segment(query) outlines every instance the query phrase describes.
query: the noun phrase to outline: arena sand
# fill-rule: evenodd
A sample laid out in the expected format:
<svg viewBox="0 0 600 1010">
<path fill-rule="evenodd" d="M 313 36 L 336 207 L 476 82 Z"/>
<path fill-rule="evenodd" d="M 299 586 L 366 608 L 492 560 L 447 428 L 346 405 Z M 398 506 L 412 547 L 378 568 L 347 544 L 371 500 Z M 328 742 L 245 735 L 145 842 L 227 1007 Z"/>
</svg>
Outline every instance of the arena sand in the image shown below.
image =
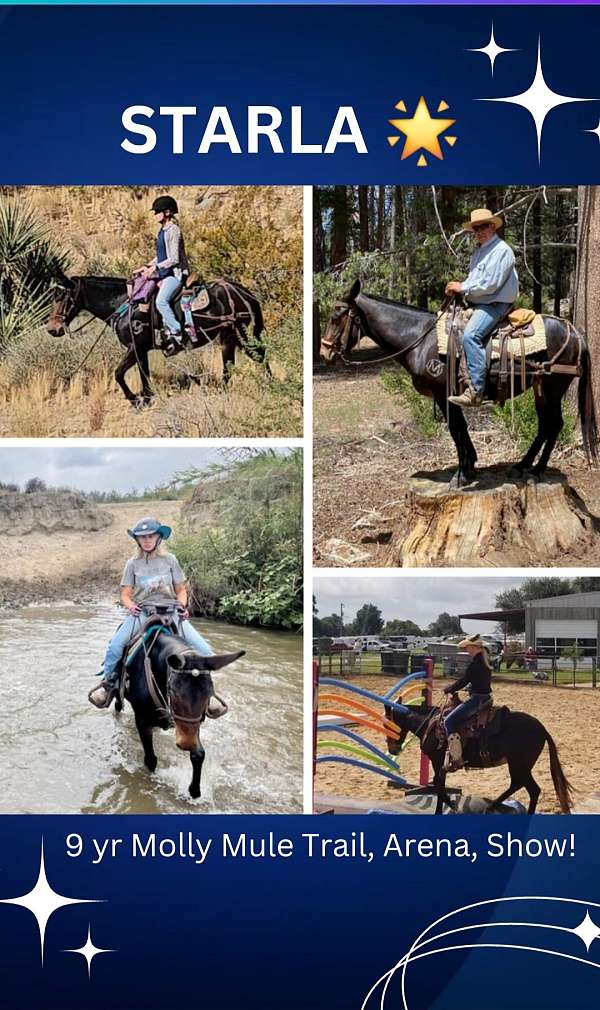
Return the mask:
<svg viewBox="0 0 600 1010">
<path fill-rule="evenodd" d="M 600 792 L 600 756 L 597 745 L 600 722 L 600 689 L 582 688 L 555 688 L 545 685 L 520 685 L 495 682 L 494 698 L 496 705 L 507 705 L 513 710 L 526 712 L 538 718 L 554 738 L 565 774 L 574 788 L 574 807 L 585 806 L 593 794 Z M 338 764 L 322 764 L 317 766 L 314 791 L 382 802 L 401 799 L 403 793 L 388 786 L 385 778 L 354 767 Z M 492 798 L 500 794 L 509 784 L 507 766 L 488 769 L 456 772 L 448 777 L 448 785 L 462 789 L 463 793 Z M 548 748 L 546 746 L 532 772 L 542 790 L 537 809 L 538 813 L 560 813 L 550 773 Z M 400 759 L 402 774 L 412 783 L 418 783 L 420 752 L 416 739 L 412 736 Z M 364 676 L 354 681 L 357 685 L 384 694 L 393 685 L 390 677 Z M 385 739 L 373 731 L 357 727 L 362 735 L 385 751 Z M 438 704 L 442 697 L 441 684 L 434 685 L 434 703 Z M 520 790 L 513 797 L 526 804 L 528 800 L 525 790 Z M 321 740 L 329 734 L 320 733 Z"/>
</svg>

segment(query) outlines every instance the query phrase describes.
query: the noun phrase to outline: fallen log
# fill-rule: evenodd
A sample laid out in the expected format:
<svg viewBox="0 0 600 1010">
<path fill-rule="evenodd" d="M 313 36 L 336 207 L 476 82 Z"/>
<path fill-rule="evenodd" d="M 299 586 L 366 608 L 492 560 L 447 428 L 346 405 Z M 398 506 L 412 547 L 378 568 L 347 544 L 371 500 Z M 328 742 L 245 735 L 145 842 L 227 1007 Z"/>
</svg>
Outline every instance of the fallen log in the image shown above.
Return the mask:
<svg viewBox="0 0 600 1010">
<path fill-rule="evenodd" d="M 565 555 L 589 565 L 596 563 L 600 542 L 600 521 L 588 511 L 586 505 L 561 472 L 549 469 L 543 481 L 537 482 L 519 477 L 504 466 L 481 470 L 472 484 L 464 488 L 449 488 L 452 471 L 418 472 L 411 477 L 406 501 L 404 529 L 409 528 L 408 534 L 392 536 L 387 564 L 394 567 L 416 567 L 539 566 L 560 564 Z"/>
</svg>

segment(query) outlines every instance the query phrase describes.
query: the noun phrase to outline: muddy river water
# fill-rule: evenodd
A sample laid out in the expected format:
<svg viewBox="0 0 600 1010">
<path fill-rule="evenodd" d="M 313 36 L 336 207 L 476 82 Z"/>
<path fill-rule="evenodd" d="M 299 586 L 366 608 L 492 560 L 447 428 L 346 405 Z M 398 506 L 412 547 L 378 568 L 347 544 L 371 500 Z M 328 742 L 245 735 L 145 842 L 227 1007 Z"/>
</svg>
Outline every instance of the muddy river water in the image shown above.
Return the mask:
<svg viewBox="0 0 600 1010">
<path fill-rule="evenodd" d="M 93 606 L 55 604 L 0 612 L 0 673 L 3 701 L 0 727 L 1 813 L 226 813 L 299 812 L 302 807 L 302 636 L 205 621 L 196 624 L 217 653 L 245 649 L 247 655 L 214 676 L 216 689 L 230 704 L 229 714 L 219 720 L 205 723 L 200 734 L 206 751 L 200 800 L 191 800 L 186 790 L 192 773 L 188 755 L 175 749 L 173 731 L 155 731 L 155 748 L 159 763 L 153 776 L 143 767 L 141 747 L 130 707 L 127 703 L 122 714 L 94 709 L 87 700 L 87 693 L 98 681 L 93 677 L 101 667 L 105 645 L 121 618 L 121 611 L 108 600 Z"/>
</svg>

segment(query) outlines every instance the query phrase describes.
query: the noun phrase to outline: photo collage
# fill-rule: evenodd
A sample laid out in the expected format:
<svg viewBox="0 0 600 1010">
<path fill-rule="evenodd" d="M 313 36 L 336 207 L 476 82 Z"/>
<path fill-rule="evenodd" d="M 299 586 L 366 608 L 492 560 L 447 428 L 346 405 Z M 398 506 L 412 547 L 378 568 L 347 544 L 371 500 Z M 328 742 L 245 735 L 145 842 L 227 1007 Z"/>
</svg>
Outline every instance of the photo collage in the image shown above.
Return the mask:
<svg viewBox="0 0 600 1010">
<path fill-rule="evenodd" d="M 600 606 L 599 354 L 600 190 L 592 185 L 349 185 L 311 186 L 0 186 L 0 496 L 6 564 L 1 591 L 0 643 L 10 721 L 0 735 L 6 783 L 0 803 L 2 814 L 466 814 L 600 813 L 598 753 Z"/>
</svg>

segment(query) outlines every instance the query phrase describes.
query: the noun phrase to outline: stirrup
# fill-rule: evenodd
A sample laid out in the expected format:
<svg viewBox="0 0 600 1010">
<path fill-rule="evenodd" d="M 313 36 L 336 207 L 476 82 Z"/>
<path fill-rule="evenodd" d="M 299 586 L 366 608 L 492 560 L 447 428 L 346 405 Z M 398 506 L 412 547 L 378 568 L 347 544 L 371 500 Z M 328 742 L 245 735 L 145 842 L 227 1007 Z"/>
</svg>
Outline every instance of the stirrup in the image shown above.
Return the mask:
<svg viewBox="0 0 600 1010">
<path fill-rule="evenodd" d="M 88 701 L 98 709 L 108 709 L 115 698 L 119 698 L 120 694 L 119 689 L 106 681 L 105 680 L 91 689 L 88 693 Z M 107 691 L 107 696 L 104 702 L 100 703 L 92 698 L 92 695 L 102 687 Z"/>
</svg>

